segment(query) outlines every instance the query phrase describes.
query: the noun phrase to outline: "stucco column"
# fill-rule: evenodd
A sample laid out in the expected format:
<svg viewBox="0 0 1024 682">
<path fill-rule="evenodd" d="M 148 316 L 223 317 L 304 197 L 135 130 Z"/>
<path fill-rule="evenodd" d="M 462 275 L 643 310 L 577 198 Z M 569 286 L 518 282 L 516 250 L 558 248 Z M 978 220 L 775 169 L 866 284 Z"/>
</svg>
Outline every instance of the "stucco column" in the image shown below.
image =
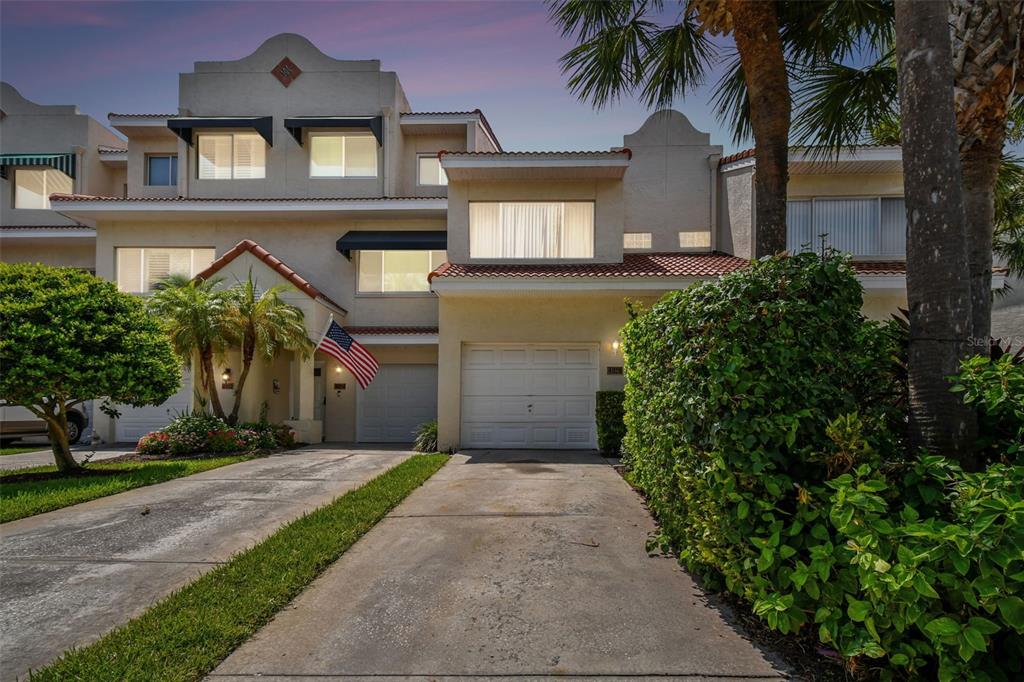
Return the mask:
<svg viewBox="0 0 1024 682">
<path fill-rule="evenodd" d="M 462 338 L 457 332 L 459 325 L 445 323 L 452 314 L 451 303 L 442 296 L 439 300 L 438 388 L 438 446 L 441 451 L 459 448 L 461 413 L 461 356 Z"/>
<path fill-rule="evenodd" d="M 295 418 L 286 422 L 296 433 L 296 439 L 301 442 L 312 443 L 322 442 L 322 422 L 314 419 L 314 397 L 315 393 L 314 357 L 304 358 L 300 356 L 293 359 L 292 389 L 294 402 L 293 413 Z"/>
</svg>

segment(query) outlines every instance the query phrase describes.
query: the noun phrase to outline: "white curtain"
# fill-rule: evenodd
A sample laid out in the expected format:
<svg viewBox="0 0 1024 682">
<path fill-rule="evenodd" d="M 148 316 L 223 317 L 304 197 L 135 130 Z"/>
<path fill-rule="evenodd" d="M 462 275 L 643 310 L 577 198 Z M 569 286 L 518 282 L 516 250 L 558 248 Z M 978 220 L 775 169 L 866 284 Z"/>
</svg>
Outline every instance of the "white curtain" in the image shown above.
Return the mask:
<svg viewBox="0 0 1024 682">
<path fill-rule="evenodd" d="M 594 206 L 592 202 L 470 202 L 470 257 L 475 258 L 541 259 L 567 258 L 593 258 Z"/>
</svg>

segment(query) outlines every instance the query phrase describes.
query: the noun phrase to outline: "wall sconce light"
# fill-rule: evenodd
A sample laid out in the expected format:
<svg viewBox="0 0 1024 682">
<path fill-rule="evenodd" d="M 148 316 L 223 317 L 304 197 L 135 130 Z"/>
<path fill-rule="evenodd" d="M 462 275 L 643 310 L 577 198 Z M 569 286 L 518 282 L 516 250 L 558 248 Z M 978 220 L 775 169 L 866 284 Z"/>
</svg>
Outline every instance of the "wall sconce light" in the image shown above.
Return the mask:
<svg viewBox="0 0 1024 682">
<path fill-rule="evenodd" d="M 620 341 L 617 339 L 612 341 L 611 346 L 613 353 L 618 354 L 618 353 L 620 349 Z"/>
<path fill-rule="evenodd" d="M 226 382 L 231 380 L 231 378 L 232 372 L 230 368 L 225 368 L 222 374 L 222 380 Z"/>
<path fill-rule="evenodd" d="M 280 384 L 279 380 L 275 378 L 275 379 L 272 380 L 272 390 L 274 394 L 279 394 L 280 392 Z"/>
<path fill-rule="evenodd" d="M 342 374 L 342 368 L 339 364 L 335 369 L 336 373 L 340 374 L 341 372 Z"/>
</svg>

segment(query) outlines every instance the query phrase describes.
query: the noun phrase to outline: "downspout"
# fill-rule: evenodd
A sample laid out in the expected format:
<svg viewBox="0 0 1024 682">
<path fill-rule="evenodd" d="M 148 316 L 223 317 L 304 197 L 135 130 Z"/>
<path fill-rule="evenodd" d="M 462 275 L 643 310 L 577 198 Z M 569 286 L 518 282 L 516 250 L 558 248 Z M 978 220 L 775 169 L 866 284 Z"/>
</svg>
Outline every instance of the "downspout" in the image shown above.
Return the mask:
<svg viewBox="0 0 1024 682">
<path fill-rule="evenodd" d="M 708 155 L 707 160 L 709 171 L 709 187 L 710 205 L 709 209 L 710 243 L 711 250 L 716 252 L 718 244 L 717 223 L 718 206 L 717 205 L 717 188 L 719 177 L 718 168 L 721 154 L 717 152 Z"/>
</svg>

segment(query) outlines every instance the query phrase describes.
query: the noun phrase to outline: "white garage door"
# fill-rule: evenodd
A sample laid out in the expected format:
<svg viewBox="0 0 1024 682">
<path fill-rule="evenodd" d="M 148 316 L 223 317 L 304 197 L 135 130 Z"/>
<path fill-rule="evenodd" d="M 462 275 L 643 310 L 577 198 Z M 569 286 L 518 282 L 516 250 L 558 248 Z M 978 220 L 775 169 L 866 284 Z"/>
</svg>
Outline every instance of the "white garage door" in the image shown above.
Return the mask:
<svg viewBox="0 0 1024 682">
<path fill-rule="evenodd" d="M 596 449 L 595 400 L 598 378 L 599 356 L 597 344 L 545 345 L 502 344 L 498 345 L 465 345 L 462 359 L 461 447 L 469 448 Z"/>
<path fill-rule="evenodd" d="M 420 424 L 437 419 L 437 365 L 381 365 L 375 378 L 365 390 L 361 390 L 357 396 L 357 441 L 369 443 L 380 442 L 408 443 L 413 441 L 416 429 Z"/>
<path fill-rule="evenodd" d="M 157 406 L 133 407 L 118 404 L 117 409 L 122 415 L 116 420 L 116 441 L 124 443 L 134 443 L 145 434 L 162 428 L 168 424 L 173 417 L 190 410 L 193 396 L 193 385 L 191 371 L 183 370 L 182 383 L 180 389 L 163 403 Z"/>
</svg>

